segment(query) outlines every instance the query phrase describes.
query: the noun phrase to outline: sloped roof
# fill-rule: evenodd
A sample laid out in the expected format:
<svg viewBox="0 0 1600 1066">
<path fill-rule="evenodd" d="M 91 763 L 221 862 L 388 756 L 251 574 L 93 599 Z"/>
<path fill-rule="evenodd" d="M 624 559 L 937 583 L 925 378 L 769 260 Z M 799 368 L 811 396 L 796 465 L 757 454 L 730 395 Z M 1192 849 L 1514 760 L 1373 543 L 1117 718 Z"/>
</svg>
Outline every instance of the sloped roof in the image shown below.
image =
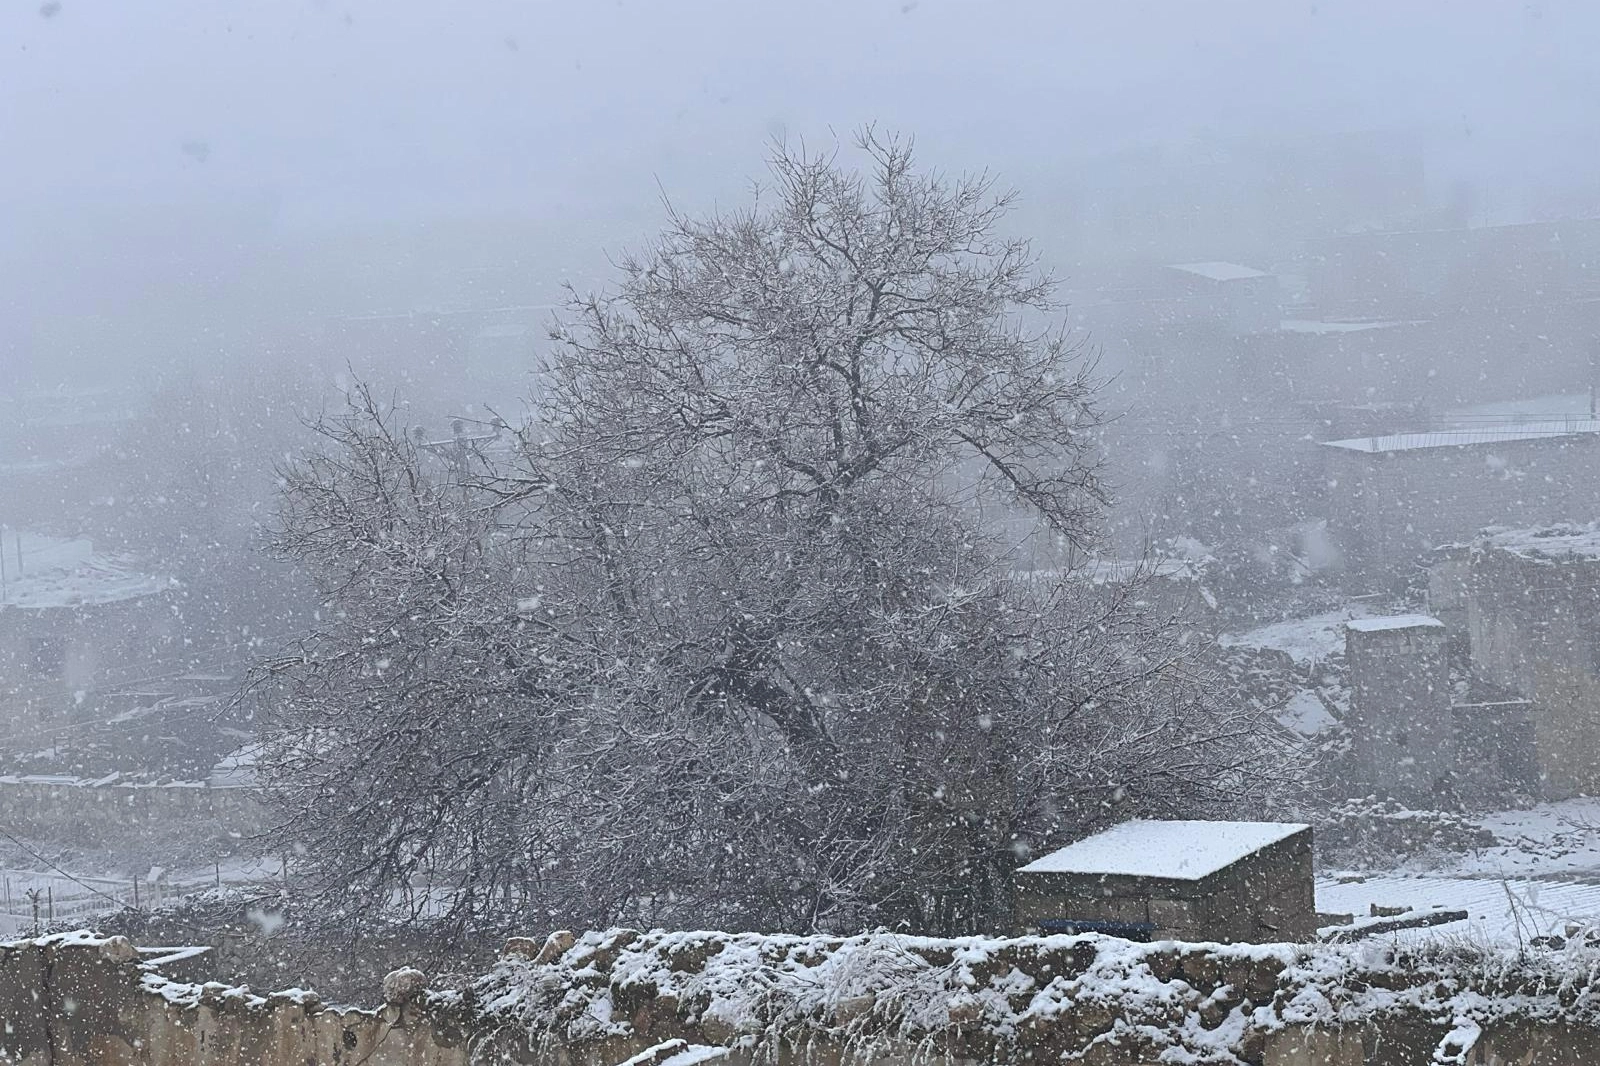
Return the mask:
<svg viewBox="0 0 1600 1066">
<path fill-rule="evenodd" d="M 1135 820 L 1124 823 L 1053 852 L 1022 867 L 1020 873 L 1056 873 L 1129 876 L 1181 880 L 1200 880 L 1266 847 L 1310 828 L 1298 823 L 1185 820 Z"/>
<path fill-rule="evenodd" d="M 1206 261 L 1170 265 L 1170 269 L 1193 275 L 1214 281 L 1222 282 L 1272 276 L 1266 272 L 1239 264 L 1220 261 Z"/>
</svg>

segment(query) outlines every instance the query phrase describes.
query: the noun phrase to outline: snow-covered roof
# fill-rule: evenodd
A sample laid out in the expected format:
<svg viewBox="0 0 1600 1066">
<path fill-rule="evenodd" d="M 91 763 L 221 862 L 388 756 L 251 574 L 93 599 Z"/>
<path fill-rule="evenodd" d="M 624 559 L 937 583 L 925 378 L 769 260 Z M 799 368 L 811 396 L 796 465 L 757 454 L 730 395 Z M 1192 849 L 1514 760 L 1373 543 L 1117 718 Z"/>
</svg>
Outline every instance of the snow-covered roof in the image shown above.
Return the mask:
<svg viewBox="0 0 1600 1066">
<path fill-rule="evenodd" d="M 213 787 L 250 787 L 257 783 L 256 763 L 260 748 L 258 744 L 251 744 L 234 751 L 217 762 L 208 777 L 208 783 Z"/>
<path fill-rule="evenodd" d="M 1344 625 L 1353 619 L 1370 616 L 1371 609 L 1361 604 L 1353 603 L 1342 608 L 1308 617 L 1277 622 L 1237 635 L 1224 634 L 1217 639 L 1223 648 L 1240 647 L 1283 652 L 1298 664 L 1312 664 L 1343 654 L 1345 648 Z"/>
<path fill-rule="evenodd" d="M 1142 577 L 1157 578 L 1182 582 L 1199 581 L 1204 568 L 1203 563 L 1195 560 L 1167 557 L 1146 560 L 1128 559 L 1100 559 L 1086 563 L 1076 572 L 1076 576 L 1084 577 L 1095 584 L 1120 584 Z"/>
<path fill-rule="evenodd" d="M 1219 282 L 1265 277 L 1271 276 L 1266 272 L 1239 264 L 1220 261 L 1207 261 L 1171 265 L 1170 269 Z"/>
<path fill-rule="evenodd" d="M 1064 577 L 1099 585 L 1117 585 L 1140 579 L 1160 579 L 1179 583 L 1196 582 L 1203 577 L 1210 558 L 1188 558 L 1170 555 L 1142 559 L 1096 558 L 1084 560 L 1066 569 L 1055 567 L 1042 567 L 1016 571 L 1015 576 L 1020 581 L 1054 582 Z"/>
<path fill-rule="evenodd" d="M 1477 547 L 1507 551 L 1526 558 L 1589 560 L 1600 559 L 1600 524 L 1591 523 L 1586 525 L 1561 524 L 1542 527 L 1508 529 L 1504 528 L 1490 528 L 1477 540 Z"/>
<path fill-rule="evenodd" d="M 1053 852 L 1021 868 L 1021 873 L 1057 873 L 1146 877 L 1179 880 L 1200 880 L 1266 847 L 1309 828 L 1297 823 L 1185 820 L 1161 821 L 1134 819 Z"/>
<path fill-rule="evenodd" d="M 1355 619 L 1346 623 L 1349 629 L 1360 632 L 1376 632 L 1415 628 L 1443 628 L 1444 624 L 1436 618 L 1422 614 L 1414 613 L 1390 616 Z"/>
<path fill-rule="evenodd" d="M 1516 424 L 1445 429 L 1323 442 L 1324 447 L 1369 454 L 1547 439 L 1600 433 L 1600 419 L 1583 418 L 1520 423 Z"/>
<path fill-rule="evenodd" d="M 1336 321 L 1287 319 L 1280 321 L 1279 327 L 1282 332 L 1323 335 L 1383 329 L 1403 325 L 1403 322 L 1396 320 L 1372 321 Z"/>
<path fill-rule="evenodd" d="M 69 540 L 10 530 L 0 530 L 0 606 L 40 609 L 121 602 L 155 594 L 172 587 L 171 579 L 133 570 L 122 557 L 96 552 L 90 540 L 83 538 Z"/>
</svg>

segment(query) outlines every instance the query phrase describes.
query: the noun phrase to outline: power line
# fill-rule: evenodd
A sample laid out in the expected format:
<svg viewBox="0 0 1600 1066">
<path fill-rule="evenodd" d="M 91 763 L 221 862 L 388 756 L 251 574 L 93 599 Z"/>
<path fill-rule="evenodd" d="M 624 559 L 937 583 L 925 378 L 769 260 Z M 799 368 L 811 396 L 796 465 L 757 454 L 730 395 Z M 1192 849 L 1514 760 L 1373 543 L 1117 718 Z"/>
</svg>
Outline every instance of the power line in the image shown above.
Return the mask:
<svg viewBox="0 0 1600 1066">
<path fill-rule="evenodd" d="M 0 838 L 7 840 L 33 858 L 58 874 L 92 893 L 117 905 L 119 909 L 125 906 L 124 901 L 98 889 L 71 873 L 4 829 L 0 829 Z"/>
</svg>

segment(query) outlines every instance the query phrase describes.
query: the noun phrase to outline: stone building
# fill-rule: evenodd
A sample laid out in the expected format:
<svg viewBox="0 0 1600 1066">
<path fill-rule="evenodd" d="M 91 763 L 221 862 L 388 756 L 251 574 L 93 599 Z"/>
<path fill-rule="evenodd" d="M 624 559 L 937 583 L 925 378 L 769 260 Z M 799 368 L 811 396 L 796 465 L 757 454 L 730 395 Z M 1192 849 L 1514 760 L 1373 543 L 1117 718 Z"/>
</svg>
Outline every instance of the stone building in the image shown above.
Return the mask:
<svg viewBox="0 0 1600 1066">
<path fill-rule="evenodd" d="M 1311 827 L 1292 823 L 1138 820 L 1127 822 L 1063 848 L 1023 866 L 1016 874 L 1016 922 L 1019 932 L 1102 932 L 1138 940 L 1166 939 L 1226 942 L 1278 942 L 1310 939 L 1316 929 Z"/>
<path fill-rule="evenodd" d="M 1502 806 L 1540 794 L 1540 774 L 1533 743 L 1533 704 L 1516 692 L 1470 675 L 1465 647 L 1466 616 L 1464 572 L 1457 552 L 1441 555 L 1430 582 L 1430 605 L 1448 605 L 1448 622 L 1435 615 L 1412 614 L 1338 621 L 1345 644 L 1343 670 L 1339 672 L 1348 693 L 1333 712 L 1348 738 L 1332 777 L 1335 790 L 1344 799 L 1377 796 L 1411 805 L 1435 807 L 1465 802 Z M 1303 691 L 1315 710 L 1328 705 L 1318 692 Z M 1279 722 L 1293 726 L 1294 701 Z M 1295 626 L 1330 618 L 1326 615 L 1286 626 Z"/>
<path fill-rule="evenodd" d="M 1484 682 L 1530 701 L 1533 755 L 1545 797 L 1555 799 L 1600 792 L 1600 527 L 1563 525 L 1552 527 L 1489 531 L 1473 545 L 1465 592 L 1472 671 Z"/>
<path fill-rule="evenodd" d="M 1186 558 L 1175 555 L 1153 555 L 1145 559 L 1098 558 L 1086 561 L 1071 573 L 1075 579 L 1086 583 L 1106 605 L 1124 598 L 1140 609 L 1164 617 L 1176 618 L 1201 633 L 1215 634 L 1219 623 L 1218 599 L 1208 584 L 1207 569 L 1215 561 L 1207 558 Z"/>
<path fill-rule="evenodd" d="M 1329 529 L 1350 565 L 1361 573 L 1410 570 L 1422 556 L 1442 544 L 1469 539 L 1486 526 L 1584 520 L 1600 512 L 1600 479 L 1593 475 L 1600 453 L 1600 420 L 1584 419 L 1437 430 L 1334 441 L 1319 445 L 1325 462 Z"/>
<path fill-rule="evenodd" d="M 1235 336 L 1243 336 L 1278 329 L 1283 299 L 1279 279 L 1273 274 L 1236 263 L 1208 261 L 1176 264 L 1169 267 L 1180 293 L 1205 300 L 1219 316 L 1229 333 Z"/>
<path fill-rule="evenodd" d="M 1346 661 L 1351 687 L 1349 721 L 1352 769 L 1360 787 L 1408 800 L 1426 800 L 1451 788 L 1456 771 L 1455 731 L 1452 724 L 1448 642 L 1444 624 L 1430 616 L 1416 614 L 1353 620 L 1346 625 Z"/>
</svg>

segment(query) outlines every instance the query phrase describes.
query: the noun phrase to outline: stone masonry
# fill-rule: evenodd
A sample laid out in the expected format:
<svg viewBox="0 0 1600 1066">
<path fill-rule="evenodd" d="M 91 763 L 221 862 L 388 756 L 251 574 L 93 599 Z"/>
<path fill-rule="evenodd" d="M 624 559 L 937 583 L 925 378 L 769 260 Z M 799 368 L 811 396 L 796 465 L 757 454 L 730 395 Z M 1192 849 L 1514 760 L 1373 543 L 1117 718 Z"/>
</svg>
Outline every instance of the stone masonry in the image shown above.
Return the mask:
<svg viewBox="0 0 1600 1066">
<path fill-rule="evenodd" d="M 1453 789 L 1456 761 L 1446 628 L 1438 619 L 1423 614 L 1351 621 L 1346 628 L 1346 657 L 1351 686 L 1350 713 L 1351 759 L 1360 787 L 1408 802 L 1424 802 Z"/>
<path fill-rule="evenodd" d="M 1095 937 L 942 940 L 877 934 L 846 939 L 612 930 L 509 943 L 499 966 L 462 991 L 430 991 L 425 974 L 407 968 L 384 981 L 386 1003 L 370 1009 L 326 1004 L 307 989 L 261 995 L 219 982 L 179 981 L 124 939 L 74 934 L 0 945 L 0 1061 L 28 1066 L 602 1066 L 658 1066 L 669 1059 L 751 1066 L 1069 1061 L 1121 1066 L 1184 1062 L 1264 1066 L 1391 1066 L 1427 1062 L 1576 1066 L 1600 1061 L 1600 1012 L 1592 971 L 1561 957 L 1479 961 L 1327 946 L 1134 945 Z"/>
</svg>

